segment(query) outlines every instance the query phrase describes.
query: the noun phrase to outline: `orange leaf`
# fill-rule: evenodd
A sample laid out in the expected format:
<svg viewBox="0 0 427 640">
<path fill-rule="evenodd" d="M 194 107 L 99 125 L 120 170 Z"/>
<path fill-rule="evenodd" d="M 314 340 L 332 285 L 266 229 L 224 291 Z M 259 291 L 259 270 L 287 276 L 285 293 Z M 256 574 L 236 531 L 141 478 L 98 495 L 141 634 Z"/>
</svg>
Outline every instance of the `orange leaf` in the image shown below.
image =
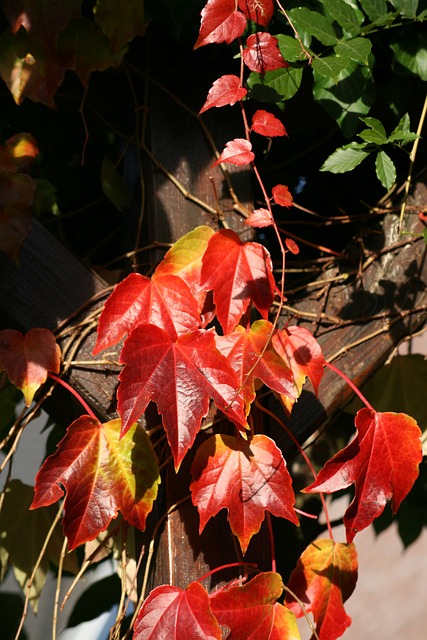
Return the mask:
<svg viewBox="0 0 427 640">
<path fill-rule="evenodd" d="M 320 539 L 310 544 L 303 553 L 290 577 L 288 587 L 305 605 L 306 613 L 312 613 L 316 626 L 316 630 L 320 640 L 337 640 L 351 624 L 351 619 L 346 613 L 343 605 L 353 592 L 357 579 L 358 564 L 356 550 L 354 544 L 337 543 L 328 539 Z M 303 612 L 299 603 L 287 591 L 286 598 L 286 605 L 299 617 L 303 617 Z"/>
<path fill-rule="evenodd" d="M 200 517 L 200 533 L 208 521 L 223 508 L 228 508 L 231 529 L 239 540 L 243 555 L 247 550 L 251 537 L 258 532 L 264 519 L 266 509 L 275 516 L 287 518 L 295 525 L 299 524 L 294 508 L 295 499 L 292 487 L 292 482 L 283 457 L 273 440 L 263 435 L 255 435 L 250 441 L 225 435 L 215 435 L 205 442 L 198 449 L 191 469 L 192 481 L 190 486 L 193 502 L 198 509 Z"/>
<path fill-rule="evenodd" d="M 129 524 L 141 530 L 145 529 L 145 520 L 157 495 L 157 488 L 160 478 L 155 454 L 146 432 L 135 423 L 121 439 L 121 422 L 118 418 L 104 424 L 84 414 L 70 425 L 56 452 L 45 460 L 36 477 L 35 492 L 32 509 L 50 505 L 62 498 L 65 490 L 65 514 L 63 520 L 64 532 L 68 539 L 70 550 L 94 538 L 104 531 L 120 511 Z"/>
<path fill-rule="evenodd" d="M 48 371 L 58 373 L 60 368 L 60 349 L 51 330 L 41 328 L 29 330 L 25 336 L 19 331 L 7 329 L 0 331 L 0 370 L 6 370 L 10 381 L 23 392 L 26 404 L 30 406 L 35 393 L 46 380 Z"/>
<path fill-rule="evenodd" d="M 281 206 L 289 208 L 289 207 L 293 206 L 293 199 L 288 187 L 284 185 L 279 184 L 272 188 L 272 193 L 275 203 Z"/>
</svg>

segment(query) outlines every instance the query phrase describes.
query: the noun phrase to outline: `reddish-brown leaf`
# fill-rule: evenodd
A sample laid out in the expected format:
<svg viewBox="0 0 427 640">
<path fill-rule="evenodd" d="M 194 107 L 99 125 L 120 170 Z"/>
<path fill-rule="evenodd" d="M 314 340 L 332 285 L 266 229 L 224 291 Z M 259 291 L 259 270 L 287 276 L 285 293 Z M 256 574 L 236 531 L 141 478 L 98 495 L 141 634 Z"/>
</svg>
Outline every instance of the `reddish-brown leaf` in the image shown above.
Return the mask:
<svg viewBox="0 0 427 640">
<path fill-rule="evenodd" d="M 318 388 L 324 372 L 324 366 L 325 362 L 320 345 L 311 333 L 303 327 L 295 326 L 287 327 L 273 335 L 272 340 L 273 345 L 276 351 L 292 370 L 297 394 L 297 398 L 301 393 L 303 385 L 307 376 L 312 384 L 316 395 L 318 392 Z M 294 403 L 289 395 L 282 398 L 286 409 L 290 412 Z"/>
<path fill-rule="evenodd" d="M 48 371 L 59 373 L 61 353 L 54 336 L 49 329 L 30 329 L 25 335 L 18 331 L 8 329 L 0 331 L 0 370 L 5 370 L 11 383 L 23 391 L 26 405 L 30 405 L 37 390 L 46 380 Z"/>
<path fill-rule="evenodd" d="M 275 203 L 281 206 L 290 208 L 289 207 L 293 206 L 293 199 L 288 187 L 284 185 L 277 185 L 272 188 L 272 193 Z"/>
<path fill-rule="evenodd" d="M 271 71 L 289 66 L 283 58 L 278 46 L 278 39 L 266 32 L 259 32 L 248 36 L 246 43 L 247 47 L 243 50 L 243 60 L 247 67 L 252 71 L 263 74 L 267 71 Z"/>
<path fill-rule="evenodd" d="M 251 149 L 252 149 L 252 145 L 248 140 L 241 138 L 237 138 L 227 143 L 223 151 L 212 167 L 213 167 L 221 163 L 230 163 L 236 165 L 244 165 L 249 164 L 254 160 L 255 156 Z"/>
<path fill-rule="evenodd" d="M 95 354 L 117 343 L 140 324 L 151 323 L 161 327 L 175 340 L 178 335 L 197 329 L 200 325 L 197 302 L 186 283 L 179 277 L 172 275 L 159 275 L 152 280 L 140 274 L 132 273 L 116 286 L 105 305 L 99 320 L 97 341 L 93 351 Z"/>
<path fill-rule="evenodd" d="M 251 538 L 258 532 L 264 519 L 266 510 L 276 516 L 288 519 L 295 525 L 299 524 L 294 508 L 295 500 L 291 479 L 281 452 L 272 440 L 264 435 L 256 435 L 249 440 L 225 435 L 215 435 L 205 442 L 198 449 L 191 469 L 192 481 L 190 486 L 194 505 L 198 508 L 200 519 L 200 532 L 203 530 L 208 520 L 224 508 L 228 509 L 228 517 L 232 532 L 238 537 L 243 554 L 245 554 Z"/>
<path fill-rule="evenodd" d="M 247 94 L 247 90 L 241 86 L 241 82 L 239 77 L 234 75 L 224 75 L 214 82 L 208 94 L 207 99 L 199 113 L 201 114 L 209 109 L 213 107 L 220 107 L 228 105 L 232 106 L 239 101 Z"/>
<path fill-rule="evenodd" d="M 56 452 L 45 460 L 36 477 L 35 492 L 32 509 L 50 505 L 62 498 L 66 491 L 63 525 L 70 550 L 94 538 L 106 529 L 119 510 L 130 525 L 142 530 L 145 528 L 145 521 L 155 499 L 160 478 L 155 454 L 146 432 L 140 426 L 133 424 L 124 437 L 120 438 L 121 424 L 119 418 L 103 424 L 89 416 L 83 415 L 70 425 Z"/>
<path fill-rule="evenodd" d="M 298 255 L 300 250 L 298 245 L 293 239 L 289 238 L 285 238 L 285 244 L 288 250 L 295 255 Z"/>
<path fill-rule="evenodd" d="M 201 12 L 201 25 L 198 38 L 194 47 L 195 49 L 208 44 L 225 42 L 229 44 L 235 39 L 241 36 L 245 30 L 247 21 L 245 15 L 241 12 L 235 10 L 236 6 L 235 0 L 209 0 Z"/>
<path fill-rule="evenodd" d="M 290 577 L 288 587 L 304 604 L 307 613 L 312 613 L 316 627 L 316 631 L 320 640 L 337 640 L 351 624 L 351 618 L 346 614 L 343 604 L 351 595 L 356 585 L 358 565 L 356 550 L 354 544 L 337 543 L 328 539 L 320 539 L 310 544 L 303 553 Z M 286 605 L 300 618 L 304 615 L 299 603 L 287 591 L 286 598 Z"/>
<path fill-rule="evenodd" d="M 332 493 L 355 484 L 355 496 L 345 513 L 344 518 L 348 542 L 352 542 L 356 533 L 367 526 L 382 513 L 387 502 L 391 500 L 392 511 L 395 513 L 415 482 L 419 472 L 419 465 L 422 459 L 421 432 L 415 420 L 406 414 L 386 412 L 382 413 L 363 408 L 356 415 L 355 422 L 357 433 L 353 441 L 329 460 L 319 473 L 315 482 L 303 491 L 309 493 Z"/>
<path fill-rule="evenodd" d="M 18 133 L 11 137 L 6 142 L 6 147 L 17 169 L 17 170 L 25 172 L 30 169 L 39 152 L 35 138 L 30 133 Z"/>
<path fill-rule="evenodd" d="M 277 602 L 283 591 L 283 583 L 279 574 L 272 572 L 265 572 L 259 574 L 243 586 L 231 586 L 212 594 L 210 598 L 212 611 L 222 626 L 230 628 L 229 640 L 300 640 L 300 635 L 298 630 L 294 613 Z"/>
<path fill-rule="evenodd" d="M 238 0 L 239 9 L 245 14 L 247 18 L 252 20 L 258 24 L 267 27 L 274 13 L 274 0 Z"/>
<path fill-rule="evenodd" d="M 292 372 L 288 365 L 275 352 L 270 342 L 270 337 L 272 333 L 272 324 L 264 320 L 260 320 L 253 323 L 249 329 L 238 325 L 232 333 L 225 336 L 217 336 L 216 343 L 219 349 L 227 358 L 239 377 L 241 392 L 245 402 L 247 415 L 250 410 L 250 406 L 255 397 L 255 379 L 259 379 L 270 388 L 279 393 L 288 396 L 293 400 L 296 396 Z"/>
<path fill-rule="evenodd" d="M 154 588 L 144 602 L 135 622 L 134 633 L 134 640 L 222 640 L 222 634 L 218 622 L 211 611 L 208 594 L 198 582 L 191 582 L 185 590 L 168 584 Z"/>
<path fill-rule="evenodd" d="M 213 289 L 218 319 L 225 333 L 230 333 L 238 323 L 252 301 L 263 317 L 267 320 L 269 308 L 273 301 L 275 284 L 272 272 L 272 265 L 269 253 L 262 245 L 254 242 L 242 243 L 236 233 L 230 230 L 222 230 L 211 237 L 203 258 L 202 281 L 205 287 Z"/>
<path fill-rule="evenodd" d="M 255 210 L 246 218 L 245 223 L 250 226 L 260 228 L 270 226 L 274 223 L 271 215 L 268 209 L 261 208 Z"/>
<path fill-rule="evenodd" d="M 217 349 L 213 332 L 201 330 L 182 335 L 174 343 L 168 334 L 161 328 L 153 325 L 141 325 L 132 332 L 126 341 L 121 354 L 121 362 L 126 365 L 119 377 L 118 404 L 119 412 L 123 419 L 123 434 L 129 427 L 145 410 L 150 401 L 156 402 L 158 410 L 162 415 L 164 426 L 174 459 L 176 468 L 178 468 L 184 456 L 193 443 L 202 421 L 209 409 L 209 398 L 212 397 L 219 409 L 240 428 L 246 428 L 246 420 L 243 409 L 243 400 L 237 393 L 239 383 L 236 375 L 227 360 Z"/>
<path fill-rule="evenodd" d="M 269 137 L 285 136 L 287 133 L 285 128 L 281 121 L 272 114 L 264 110 L 257 110 L 254 114 L 252 120 L 252 130 L 261 135 Z"/>
</svg>

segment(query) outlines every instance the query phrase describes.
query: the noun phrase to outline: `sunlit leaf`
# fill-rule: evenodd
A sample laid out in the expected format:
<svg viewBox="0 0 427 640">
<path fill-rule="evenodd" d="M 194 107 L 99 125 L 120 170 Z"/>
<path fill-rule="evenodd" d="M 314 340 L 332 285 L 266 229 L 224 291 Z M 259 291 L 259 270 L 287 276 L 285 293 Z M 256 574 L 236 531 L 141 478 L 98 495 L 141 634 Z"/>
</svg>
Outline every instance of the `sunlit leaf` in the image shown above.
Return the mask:
<svg viewBox="0 0 427 640">
<path fill-rule="evenodd" d="M 278 39 L 266 32 L 259 32 L 248 37 L 246 43 L 246 47 L 243 51 L 243 59 L 245 64 L 251 71 L 263 74 L 268 71 L 273 71 L 282 68 L 288 67 L 288 63 L 283 58 L 278 46 Z"/>
<path fill-rule="evenodd" d="M 287 135 L 286 129 L 279 119 L 272 114 L 264 110 L 257 110 L 252 117 L 252 130 L 259 134 L 270 137 L 281 136 Z"/>
<path fill-rule="evenodd" d="M 238 539 L 244 554 L 253 535 L 258 533 L 267 511 L 276 516 L 285 518 L 298 526 L 298 519 L 294 509 L 295 499 L 291 480 L 284 458 L 273 440 L 263 435 L 256 435 L 249 440 L 225 435 L 217 435 L 210 438 L 198 448 L 191 470 L 192 480 L 190 487 L 193 502 L 198 509 L 200 517 L 200 532 L 203 530 L 208 520 L 217 514 L 222 508 L 226 508 L 231 529 Z"/>
<path fill-rule="evenodd" d="M 223 151 L 220 156 L 212 166 L 215 166 L 221 163 L 230 163 L 238 166 L 250 164 L 254 160 L 255 156 L 252 150 L 252 145 L 247 139 L 237 138 L 228 142 L 227 142 Z"/>
<path fill-rule="evenodd" d="M 236 6 L 235 0 L 208 0 L 201 13 L 201 25 L 198 38 L 194 47 L 195 49 L 202 46 L 212 43 L 226 42 L 228 44 L 243 34 L 247 21 L 243 13 L 235 10 Z"/>
<path fill-rule="evenodd" d="M 222 76 L 214 82 L 208 94 L 207 99 L 200 111 L 200 114 L 213 107 L 220 107 L 228 105 L 233 105 L 244 98 L 248 91 L 241 85 L 240 77 L 233 75 L 225 75 Z"/>
</svg>

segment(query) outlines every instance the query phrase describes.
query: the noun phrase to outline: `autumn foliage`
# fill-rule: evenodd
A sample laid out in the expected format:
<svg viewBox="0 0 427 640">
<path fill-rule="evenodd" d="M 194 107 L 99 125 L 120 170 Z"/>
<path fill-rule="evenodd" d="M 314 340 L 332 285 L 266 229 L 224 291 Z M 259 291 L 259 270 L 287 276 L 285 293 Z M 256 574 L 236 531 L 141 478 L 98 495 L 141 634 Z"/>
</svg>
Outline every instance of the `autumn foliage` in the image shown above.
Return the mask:
<svg viewBox="0 0 427 640">
<path fill-rule="evenodd" d="M 293 483 L 284 455 L 275 441 L 258 429 L 251 412 L 262 384 L 279 397 L 286 415 L 290 414 L 308 379 L 317 394 L 327 362 L 316 339 L 307 329 L 297 326 L 278 326 L 285 271 L 276 280 L 269 251 L 257 241 L 242 241 L 236 231 L 199 226 L 174 243 L 150 277 L 133 272 L 115 286 L 100 313 L 94 355 L 113 347 L 120 353 L 116 419 L 103 423 L 90 411 L 71 423 L 55 452 L 44 461 L 36 477 L 32 511 L 64 500 L 63 530 L 70 551 L 104 534 L 120 513 L 127 524 L 143 531 L 156 500 L 162 465 L 171 463 L 177 472 L 191 449 L 192 457 L 188 492 L 199 516 L 199 532 L 224 508 L 243 557 L 263 522 L 273 516 L 300 526 Z M 354 590 L 357 578 L 356 536 L 380 515 L 389 501 L 395 513 L 416 480 L 422 456 L 420 429 L 414 419 L 403 413 L 379 412 L 368 403 L 356 414 L 354 439 L 323 466 L 302 493 L 330 494 L 354 486 L 354 496 L 344 515 L 346 542 L 336 542 L 332 537 L 312 542 L 302 554 L 286 585 L 275 569 L 239 580 L 210 593 L 196 580 L 184 588 L 167 584 L 153 589 L 141 605 L 134 624 L 134 640 L 205 638 L 211 640 L 297 640 L 300 636 L 295 619 L 312 613 L 315 638 L 330 640 L 340 637 L 351 622 L 343 606 Z M 255 110 L 249 123 L 243 106 L 248 92 L 243 79 L 247 71 L 263 74 L 287 67 L 276 38 L 267 31 L 276 4 L 271 0 L 209 0 L 201 12 L 200 32 L 195 47 L 239 41 L 241 73 L 223 75 L 213 82 L 201 111 L 238 105 L 243 111 L 243 135 L 227 142 L 211 167 L 227 164 L 250 166 L 259 181 L 251 136 L 273 138 L 288 135 L 284 123 L 266 109 Z M 13 330 L 0 330 L 0 368 L 23 393 L 28 407 L 48 376 L 56 380 L 60 370 L 60 352 L 51 331 L 36 328 L 25 335 Z M 18 205 L 27 208 L 32 202 L 32 179 L 25 173 L 38 148 L 32 139 L 10 140 L 0 149 L 1 179 L 20 194 Z M 298 245 L 289 237 L 283 245 L 275 223 L 274 207 L 292 208 L 294 199 L 287 185 L 276 184 L 260 206 L 247 214 L 246 225 L 256 228 L 271 227 L 278 237 L 284 265 L 287 252 L 298 253 Z M 144 415 L 150 403 L 155 404 L 169 449 L 161 461 L 144 426 Z M 62 72 L 72 64 L 64 44 L 51 47 L 52 59 L 63 60 Z M 117 33 L 117 52 L 127 36 Z M 255 25 L 252 34 L 244 36 L 249 20 Z M 15 28 L 26 25 L 14 17 Z M 280 310 L 271 313 L 275 302 Z"/>
</svg>

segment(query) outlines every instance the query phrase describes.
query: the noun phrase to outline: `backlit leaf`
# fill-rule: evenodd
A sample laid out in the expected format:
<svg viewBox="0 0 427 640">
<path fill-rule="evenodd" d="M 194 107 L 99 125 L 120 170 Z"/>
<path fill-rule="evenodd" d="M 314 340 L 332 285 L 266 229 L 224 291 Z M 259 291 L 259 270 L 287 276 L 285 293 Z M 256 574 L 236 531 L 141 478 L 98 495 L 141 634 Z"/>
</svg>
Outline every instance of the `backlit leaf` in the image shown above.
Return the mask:
<svg viewBox="0 0 427 640">
<path fill-rule="evenodd" d="M 267 320 L 269 308 L 273 302 L 275 282 L 272 273 L 272 265 L 269 253 L 262 245 L 254 242 L 242 243 L 236 233 L 230 230 L 221 230 L 210 239 L 207 249 L 203 257 L 202 280 L 205 287 L 213 290 L 218 319 L 225 333 L 230 333 L 238 323 L 248 307 L 251 300 L 261 314 Z"/>
<path fill-rule="evenodd" d="M 240 166 L 249 164 L 254 161 L 255 156 L 251 149 L 252 149 L 252 145 L 247 139 L 237 138 L 226 143 L 226 145 L 220 156 L 212 166 L 213 167 L 221 163 L 229 163 Z"/>
<path fill-rule="evenodd" d="M 178 335 L 197 329 L 200 325 L 197 303 L 188 286 L 182 279 L 174 275 L 159 276 L 152 280 L 137 273 L 132 273 L 117 285 L 106 302 L 100 317 L 98 327 L 98 337 L 93 352 L 95 354 L 117 343 L 127 334 L 140 324 L 152 323 L 163 328 L 175 339 Z"/>
<path fill-rule="evenodd" d="M 279 119 L 272 114 L 264 110 L 257 110 L 252 117 L 252 130 L 259 134 L 270 137 L 281 136 L 287 135 L 286 129 Z"/>
<path fill-rule="evenodd" d="M 210 331 L 197 331 L 180 336 L 174 343 L 164 330 L 154 325 L 141 325 L 132 332 L 126 341 L 121 354 L 121 361 L 125 366 L 119 377 L 118 408 L 123 420 L 123 434 L 145 410 L 150 401 L 156 402 L 172 451 L 176 468 L 178 468 L 184 456 L 193 443 L 201 424 L 209 409 L 209 398 L 212 397 L 219 409 L 240 428 L 246 427 L 242 398 L 237 395 L 239 383 L 236 375 L 227 360 L 216 348 L 214 334 Z"/>
<path fill-rule="evenodd" d="M 130 42 L 135 36 L 144 34 L 145 25 L 144 16 L 144 3 L 139 0 L 127 0 L 124 2 L 121 0 L 97 0 L 94 10 L 94 15 L 95 23 L 109 39 L 111 43 L 111 49 L 114 53 Z"/>
<path fill-rule="evenodd" d="M 37 142 L 31 134 L 27 133 L 18 133 L 9 138 L 6 142 L 6 147 L 17 169 L 24 172 L 28 171 L 31 167 L 35 159 L 39 153 Z"/>
<path fill-rule="evenodd" d="M 293 206 L 293 199 L 288 187 L 280 184 L 273 187 L 272 189 L 272 193 L 275 203 L 281 206 L 289 208 L 289 207 Z"/>
<path fill-rule="evenodd" d="M 35 493 L 31 509 L 47 506 L 61 499 L 65 493 L 63 526 L 70 550 L 92 539 L 106 529 L 119 510 L 131 526 L 144 530 L 146 518 L 152 509 L 160 479 L 155 453 L 146 432 L 134 423 L 121 438 L 121 420 L 115 419 L 104 424 L 84 414 L 70 425 L 56 452 L 45 460 L 36 477 Z"/>
<path fill-rule="evenodd" d="M 356 533 L 366 527 L 383 512 L 387 502 L 391 500 L 392 511 L 395 513 L 415 482 L 419 472 L 418 468 L 422 458 L 421 439 L 421 432 L 415 420 L 406 414 L 389 412 L 379 413 L 363 407 L 356 415 L 355 422 L 357 433 L 353 441 L 330 459 L 319 473 L 316 481 L 303 491 L 309 493 L 332 493 L 355 484 L 355 497 L 345 512 L 344 519 L 348 542 L 352 542 Z"/>
<path fill-rule="evenodd" d="M 249 226 L 260 228 L 270 226 L 274 223 L 273 222 L 272 215 L 268 209 L 260 208 L 262 209 L 257 209 L 252 212 L 245 221 L 245 224 Z"/>
<path fill-rule="evenodd" d="M 197 640 L 222 640 L 222 634 L 218 622 L 211 611 L 208 594 L 199 582 L 191 582 L 185 590 L 168 584 L 154 588 L 144 602 L 135 622 L 134 633 L 134 640 Z"/>
<path fill-rule="evenodd" d="M 235 0 L 208 0 L 201 13 L 201 25 L 198 38 L 194 47 L 195 49 L 202 46 L 212 43 L 216 43 L 225 42 L 229 44 L 235 39 L 242 35 L 246 27 L 247 20 L 243 13 L 235 10 L 236 4 Z"/>
<path fill-rule="evenodd" d="M 250 70 L 262 74 L 268 71 L 273 71 L 281 68 L 288 67 L 288 64 L 283 58 L 278 46 L 278 39 L 266 32 L 259 32 L 248 36 L 246 43 L 247 47 L 243 51 L 243 61 Z"/>
<path fill-rule="evenodd" d="M 247 415 L 255 396 L 255 379 L 259 379 L 270 388 L 295 400 L 295 391 L 292 372 L 289 366 L 277 355 L 272 346 L 270 340 L 272 332 L 272 324 L 264 320 L 260 320 L 253 323 L 251 327 L 246 329 L 238 325 L 232 333 L 225 336 L 217 336 L 216 343 L 219 349 L 227 358 L 239 377 L 241 392 L 245 401 Z"/>
<path fill-rule="evenodd" d="M 295 525 L 299 524 L 294 508 L 295 500 L 291 479 L 281 452 L 272 440 L 264 435 L 256 435 L 249 440 L 225 435 L 217 435 L 210 438 L 198 448 L 191 470 L 192 481 L 190 486 L 194 505 L 198 508 L 200 519 L 200 532 L 202 532 L 208 520 L 225 507 L 228 511 L 228 518 L 232 532 L 237 536 L 243 553 L 247 550 L 251 537 L 258 532 L 264 519 L 266 510 L 276 516 L 288 519 Z"/>
<path fill-rule="evenodd" d="M 227 587 L 211 595 L 210 600 L 212 610 L 221 625 L 230 629 L 229 640 L 301 640 L 294 614 L 285 607 L 277 602 L 283 591 L 283 583 L 279 574 L 271 572 L 265 572 L 257 575 L 247 583 L 242 586 L 233 586 Z"/>
<path fill-rule="evenodd" d="M 320 640 L 334 640 L 340 637 L 351 624 L 351 618 L 346 614 L 343 604 L 351 595 L 356 585 L 358 564 L 356 550 L 354 544 L 337 543 L 328 539 L 320 539 L 310 544 L 305 550 L 298 561 L 288 583 L 288 587 L 304 604 L 307 613 L 312 613 L 316 627 L 316 631 Z M 285 601 L 287 606 L 299 617 L 303 617 L 303 612 L 299 603 L 287 591 Z"/>
<path fill-rule="evenodd" d="M 239 9 L 245 14 L 247 18 L 265 27 L 267 27 L 274 13 L 274 0 L 238 0 Z"/>
<path fill-rule="evenodd" d="M 215 81 L 209 91 L 206 101 L 200 111 L 200 114 L 213 107 L 221 107 L 227 105 L 233 105 L 244 98 L 248 91 L 241 85 L 240 77 L 233 75 L 224 75 Z"/>
<path fill-rule="evenodd" d="M 6 370 L 9 380 L 23 392 L 26 405 L 30 406 L 35 393 L 46 380 L 48 372 L 58 373 L 60 368 L 60 350 L 51 331 L 47 329 L 30 329 L 24 336 L 20 331 L 7 329 L 0 331 L 0 370 Z"/>
</svg>

